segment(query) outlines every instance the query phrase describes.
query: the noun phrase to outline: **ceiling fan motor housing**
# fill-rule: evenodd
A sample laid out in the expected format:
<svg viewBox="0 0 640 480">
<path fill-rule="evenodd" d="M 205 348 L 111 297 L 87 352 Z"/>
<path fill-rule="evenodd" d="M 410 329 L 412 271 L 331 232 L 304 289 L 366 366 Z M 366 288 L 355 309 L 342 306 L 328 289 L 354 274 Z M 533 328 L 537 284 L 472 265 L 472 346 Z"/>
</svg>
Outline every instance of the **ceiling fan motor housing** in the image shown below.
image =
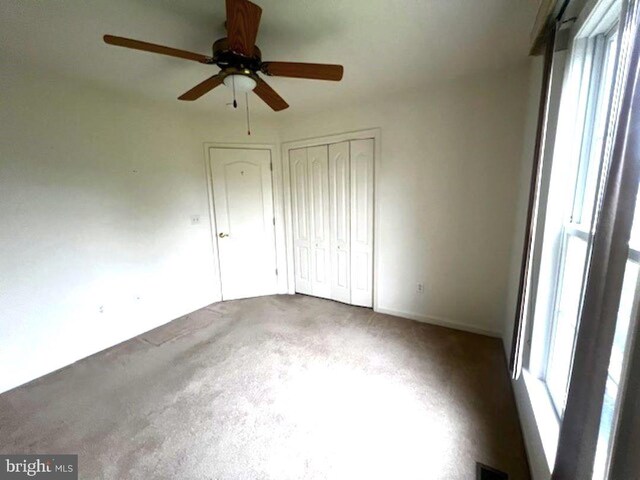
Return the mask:
<svg viewBox="0 0 640 480">
<path fill-rule="evenodd" d="M 261 69 L 261 50 L 256 46 L 254 46 L 254 51 L 251 57 L 236 53 L 229 48 L 228 38 L 223 38 L 214 42 L 213 47 L 213 55 L 211 63 L 217 65 L 221 70 L 220 75 L 226 76 L 233 74 L 243 74 L 248 76 L 255 77 L 257 72 Z"/>
</svg>

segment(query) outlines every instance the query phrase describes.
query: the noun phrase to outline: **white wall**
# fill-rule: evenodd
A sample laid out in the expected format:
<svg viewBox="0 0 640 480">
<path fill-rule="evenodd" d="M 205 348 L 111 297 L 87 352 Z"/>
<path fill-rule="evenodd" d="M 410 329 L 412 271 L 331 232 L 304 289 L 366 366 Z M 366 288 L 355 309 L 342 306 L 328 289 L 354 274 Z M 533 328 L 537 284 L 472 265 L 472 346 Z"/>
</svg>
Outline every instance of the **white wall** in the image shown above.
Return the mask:
<svg viewBox="0 0 640 480">
<path fill-rule="evenodd" d="M 522 134 L 523 140 L 519 166 L 518 192 L 514 210 L 515 220 L 512 236 L 507 295 L 504 318 L 503 333 L 503 341 L 507 358 L 510 352 L 512 340 L 521 267 L 529 199 L 531 177 L 535 144 L 543 66 L 542 57 L 532 57 L 529 69 L 529 76 L 527 84 L 527 101 L 524 126 Z"/>
<path fill-rule="evenodd" d="M 504 313 L 518 189 L 528 82 L 528 62 L 507 71 L 489 72 L 476 76 L 425 86 L 421 91 L 403 94 L 389 90 L 384 100 L 355 102 L 337 110 L 284 117 L 281 127 L 281 140 L 290 141 L 381 126 L 381 168 L 379 172 L 380 230 L 380 252 L 377 290 L 380 310 L 426 321 L 445 324 L 500 336 L 504 326 Z M 424 283 L 424 294 L 417 293 L 418 282 Z"/>
<path fill-rule="evenodd" d="M 215 301 L 218 293 L 211 242 L 202 142 L 246 142 L 243 116 L 225 114 L 216 119 L 178 104 L 158 104 L 12 66 L 3 70 L 0 148 L 0 393 Z M 380 186 L 380 247 L 378 297 L 382 311 L 500 336 L 503 331 L 519 179 L 528 82 L 528 63 L 512 69 L 429 85 L 417 93 L 390 92 L 385 100 L 355 103 L 331 112 L 275 115 L 253 121 L 252 143 L 275 143 L 375 127 L 382 127 Z M 200 226 L 190 226 L 190 215 L 201 215 Z M 416 292 L 418 281 L 426 285 L 423 295 Z"/>
<path fill-rule="evenodd" d="M 175 107 L 131 98 L 39 72 L 31 72 L 13 64 L 1 70 L 0 145 L 0 393 L 215 301 L 219 291 L 211 241 L 203 147 L 205 141 L 247 142 L 243 117 L 230 115 L 218 119 L 197 113 L 177 101 Z M 279 143 L 276 128 L 254 118 L 252 143 Z M 201 225 L 190 224 L 190 215 L 201 215 Z"/>
<path fill-rule="evenodd" d="M 510 355 L 515 317 L 520 274 L 528 207 L 530 184 L 534 153 L 543 65 L 541 57 L 537 57 L 531 61 L 528 86 L 528 96 L 525 126 L 523 132 L 523 146 L 520 160 L 519 189 L 515 213 L 516 220 L 512 234 L 512 245 L 507 294 L 504 317 L 503 340 L 506 358 Z M 513 388 L 527 452 L 531 474 L 534 480 L 542 480 L 550 478 L 550 468 L 544 450 L 535 414 L 529 393 L 522 375 L 518 380 L 513 382 Z"/>
</svg>

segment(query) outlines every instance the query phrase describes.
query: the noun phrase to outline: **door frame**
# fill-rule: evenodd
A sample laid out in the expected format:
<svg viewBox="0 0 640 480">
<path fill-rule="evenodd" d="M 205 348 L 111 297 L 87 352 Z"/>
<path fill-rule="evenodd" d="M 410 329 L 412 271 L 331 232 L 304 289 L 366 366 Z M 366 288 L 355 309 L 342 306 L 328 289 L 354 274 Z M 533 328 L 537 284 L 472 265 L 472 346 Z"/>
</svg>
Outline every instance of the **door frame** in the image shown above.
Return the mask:
<svg viewBox="0 0 640 480">
<path fill-rule="evenodd" d="M 219 254 L 213 192 L 213 177 L 209 152 L 211 148 L 224 149 L 251 150 L 266 150 L 270 152 L 272 168 L 272 186 L 275 223 L 275 231 L 276 263 L 278 271 L 277 288 L 277 293 L 282 294 L 289 293 L 289 274 L 286 235 L 281 157 L 279 145 L 275 144 L 233 143 L 219 142 L 203 142 L 204 153 L 205 175 L 206 180 L 210 226 L 210 236 L 212 245 L 214 264 L 214 270 L 216 277 L 214 288 L 216 296 L 215 301 L 222 301 L 222 288 L 220 272 Z"/>
<path fill-rule="evenodd" d="M 286 245 L 288 289 L 288 294 L 295 294 L 294 256 L 290 174 L 289 154 L 290 150 L 337 143 L 354 140 L 374 139 L 374 168 L 373 243 L 373 309 L 378 311 L 378 282 L 380 250 L 379 233 L 380 228 L 378 219 L 380 218 L 379 212 L 380 206 L 379 195 L 381 156 L 381 128 L 372 128 L 370 129 L 354 131 L 286 142 L 282 143 L 281 171 L 283 182 Z"/>
</svg>

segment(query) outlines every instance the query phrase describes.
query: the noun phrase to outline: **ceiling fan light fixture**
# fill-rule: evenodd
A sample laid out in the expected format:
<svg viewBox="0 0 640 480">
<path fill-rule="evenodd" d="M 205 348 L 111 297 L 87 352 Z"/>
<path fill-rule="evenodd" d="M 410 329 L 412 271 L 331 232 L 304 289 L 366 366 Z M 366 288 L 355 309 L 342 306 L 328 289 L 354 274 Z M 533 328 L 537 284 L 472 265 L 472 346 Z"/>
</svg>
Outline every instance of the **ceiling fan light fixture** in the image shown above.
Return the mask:
<svg viewBox="0 0 640 480">
<path fill-rule="evenodd" d="M 257 83 L 252 77 L 246 75 L 238 74 L 232 74 L 226 76 L 223 81 L 224 85 L 230 88 L 235 89 L 236 92 L 244 93 L 252 91 L 256 87 Z"/>
</svg>

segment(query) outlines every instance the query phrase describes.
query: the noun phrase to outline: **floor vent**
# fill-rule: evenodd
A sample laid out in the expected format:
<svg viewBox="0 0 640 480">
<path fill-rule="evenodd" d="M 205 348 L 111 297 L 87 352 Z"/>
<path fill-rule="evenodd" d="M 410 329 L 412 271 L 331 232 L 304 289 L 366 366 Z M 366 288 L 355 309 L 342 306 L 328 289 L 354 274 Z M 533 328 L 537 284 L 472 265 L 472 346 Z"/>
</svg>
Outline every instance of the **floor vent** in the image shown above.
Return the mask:
<svg viewBox="0 0 640 480">
<path fill-rule="evenodd" d="M 476 463 L 477 467 L 476 469 L 477 473 L 477 480 L 508 480 L 509 478 L 508 474 L 493 468 L 480 463 Z"/>
</svg>

